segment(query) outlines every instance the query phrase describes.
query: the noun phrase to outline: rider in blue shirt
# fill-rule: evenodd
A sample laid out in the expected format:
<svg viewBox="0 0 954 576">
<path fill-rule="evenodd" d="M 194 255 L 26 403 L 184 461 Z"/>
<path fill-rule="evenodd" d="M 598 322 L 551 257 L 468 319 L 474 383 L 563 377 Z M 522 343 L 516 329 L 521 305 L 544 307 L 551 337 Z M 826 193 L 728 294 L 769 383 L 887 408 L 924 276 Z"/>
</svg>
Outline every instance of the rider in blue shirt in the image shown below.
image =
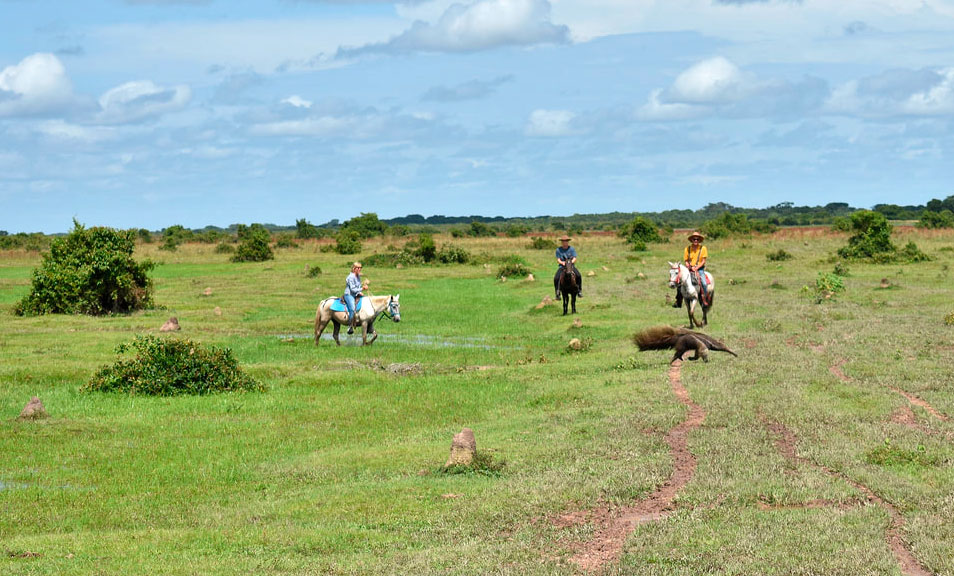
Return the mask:
<svg viewBox="0 0 954 576">
<path fill-rule="evenodd" d="M 572 269 L 577 279 L 578 292 L 577 297 L 582 299 L 582 275 L 576 267 L 577 255 L 575 249 L 569 245 L 571 238 L 565 235 L 559 238 L 561 245 L 556 249 L 555 256 L 559 266 L 563 266 L 565 262 L 570 261 Z M 556 298 L 561 299 L 560 284 L 560 270 L 559 267 L 554 277 L 554 283 Z"/>
<path fill-rule="evenodd" d="M 361 279 L 360 274 L 362 267 L 361 262 L 354 262 L 352 266 L 351 272 L 346 279 L 346 285 L 343 297 L 349 315 L 348 319 L 349 323 L 348 334 L 354 334 L 354 323 L 356 299 L 360 299 L 363 295 L 362 293 L 368 286 L 368 282 Z"/>
</svg>

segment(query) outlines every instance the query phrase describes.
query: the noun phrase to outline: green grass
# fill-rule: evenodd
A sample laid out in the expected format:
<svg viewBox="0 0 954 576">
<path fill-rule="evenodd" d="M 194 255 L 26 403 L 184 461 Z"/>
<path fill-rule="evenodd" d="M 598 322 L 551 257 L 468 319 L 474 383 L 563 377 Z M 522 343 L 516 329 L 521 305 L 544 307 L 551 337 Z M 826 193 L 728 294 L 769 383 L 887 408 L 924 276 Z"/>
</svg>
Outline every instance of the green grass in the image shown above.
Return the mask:
<svg viewBox="0 0 954 576">
<path fill-rule="evenodd" d="M 637 353 L 629 337 L 653 324 L 685 325 L 685 311 L 667 307 L 667 261 L 677 257 L 682 240 L 635 255 L 619 238 L 584 236 L 576 240 L 586 290 L 577 317 L 562 317 L 562 306 L 534 307 L 552 291 L 553 251 L 531 250 L 526 239 L 438 239 L 492 260 L 486 265 L 364 269 L 374 294 L 401 293 L 402 322 L 379 321 L 380 340 L 370 347 L 311 342 L 315 307 L 322 298 L 340 293 L 351 258 L 321 252 L 313 241 L 262 264 L 233 264 L 213 246 L 187 245 L 170 254 L 148 244 L 136 254 L 159 263 L 153 273 L 158 309 L 121 317 L 14 317 L 13 305 L 28 292 L 38 253 L 0 252 L 0 574 L 572 574 L 573 543 L 593 533 L 592 525 L 558 529 L 549 518 L 602 503 L 632 504 L 669 479 L 673 463 L 663 435 L 687 415 L 669 387 L 667 351 Z M 798 455 L 868 487 L 904 514 L 903 536 L 926 569 L 954 576 L 954 426 L 913 405 L 917 429 L 893 418 L 909 402 L 891 388 L 917 395 L 945 415 L 954 416 L 954 328 L 943 323 L 950 304 L 954 234 L 900 229 L 894 242 L 914 241 L 937 260 L 923 264 L 851 265 L 844 292 L 819 304 L 808 291 L 846 236 L 810 230 L 707 243 L 717 287 L 708 333 L 723 340 L 741 356 L 712 352 L 710 363 L 684 364 L 681 379 L 707 418 L 688 438 L 698 468 L 667 519 L 636 527 L 613 574 L 896 574 L 901 572 L 884 538 L 890 517 L 851 485 L 808 464 L 793 465 L 780 454 L 764 421 L 779 421 L 797 437 Z M 268 392 L 161 398 L 78 392 L 97 369 L 115 360 L 116 345 L 157 330 L 170 315 L 179 318 L 182 337 L 229 348 L 249 375 L 267 385 Z M 496 474 L 442 474 L 452 436 L 465 426 L 475 430 L 478 449 L 504 465 Z M 500 260 L 514 253 L 528 262 L 537 281 L 495 279 Z M 17 423 L 16 416 L 34 394 L 42 399 L 51 418 Z M 767 264 L 765 254 L 783 249 L 794 259 Z M 590 344 L 582 353 L 565 350 L 574 336 Z M 366 243 L 366 256 L 400 239 Z M 307 277 L 305 264 L 324 270 L 316 279 Z M 840 504 L 801 508 L 814 500 Z M 846 381 L 829 371 L 838 364 Z M 405 373 L 388 367 L 416 365 Z M 895 289 L 880 289 L 884 277 Z"/>
</svg>

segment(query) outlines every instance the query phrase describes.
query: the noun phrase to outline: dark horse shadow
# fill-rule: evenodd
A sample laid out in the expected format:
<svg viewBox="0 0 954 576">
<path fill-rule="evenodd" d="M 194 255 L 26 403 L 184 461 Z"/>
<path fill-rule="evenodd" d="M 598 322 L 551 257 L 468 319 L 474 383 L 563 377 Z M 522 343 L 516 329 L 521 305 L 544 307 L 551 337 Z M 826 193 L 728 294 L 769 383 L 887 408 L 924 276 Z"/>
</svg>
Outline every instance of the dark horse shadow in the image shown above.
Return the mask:
<svg viewBox="0 0 954 576">
<path fill-rule="evenodd" d="M 559 274 L 560 274 L 559 285 L 563 303 L 563 315 L 567 315 L 568 311 L 568 305 L 570 305 L 573 314 L 577 313 L 576 304 L 577 294 L 579 290 L 576 276 L 574 272 L 572 263 L 567 260 L 566 264 L 562 265 Z"/>
</svg>

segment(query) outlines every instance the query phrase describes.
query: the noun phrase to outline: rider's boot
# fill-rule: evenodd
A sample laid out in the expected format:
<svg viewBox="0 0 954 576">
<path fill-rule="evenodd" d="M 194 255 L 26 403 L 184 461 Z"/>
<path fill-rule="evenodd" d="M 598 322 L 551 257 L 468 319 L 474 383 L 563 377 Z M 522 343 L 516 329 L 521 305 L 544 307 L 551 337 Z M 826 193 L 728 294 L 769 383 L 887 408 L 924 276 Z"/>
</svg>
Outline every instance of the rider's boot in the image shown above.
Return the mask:
<svg viewBox="0 0 954 576">
<path fill-rule="evenodd" d="M 347 334 L 352 335 L 354 332 L 355 325 L 354 318 L 353 316 L 349 322 L 349 326 L 347 332 Z"/>
<path fill-rule="evenodd" d="M 674 304 L 671 306 L 674 308 L 681 308 L 683 300 L 681 292 L 677 292 L 677 293 Z"/>
</svg>

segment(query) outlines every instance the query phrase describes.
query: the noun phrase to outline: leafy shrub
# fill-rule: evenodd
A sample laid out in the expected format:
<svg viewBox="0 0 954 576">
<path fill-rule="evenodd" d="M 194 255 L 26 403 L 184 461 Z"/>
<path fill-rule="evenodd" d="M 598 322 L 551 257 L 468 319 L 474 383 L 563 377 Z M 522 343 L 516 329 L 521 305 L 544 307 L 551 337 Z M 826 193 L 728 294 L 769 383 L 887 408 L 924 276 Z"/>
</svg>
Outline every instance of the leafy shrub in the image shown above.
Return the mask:
<svg viewBox="0 0 954 576">
<path fill-rule="evenodd" d="M 945 316 L 944 320 L 944 324 L 948 326 L 954 326 L 954 311 L 952 311 Z"/>
<path fill-rule="evenodd" d="M 505 233 L 507 237 L 514 238 L 520 237 L 524 235 L 529 231 L 527 227 L 523 225 L 517 224 L 511 224 L 505 229 Z"/>
<path fill-rule="evenodd" d="M 309 278 L 315 278 L 322 274 L 322 270 L 319 266 L 315 265 L 316 266 L 309 266 L 305 275 Z"/>
<path fill-rule="evenodd" d="M 86 391 L 119 392 L 160 396 L 168 396 L 180 394 L 203 394 L 230 391 L 264 391 L 265 387 L 251 378 L 240 369 L 229 348 L 205 347 L 188 339 L 161 338 L 146 335 L 137 337 L 133 342 L 121 344 L 116 350 L 118 355 L 134 349 L 137 355 L 129 360 L 118 359 L 115 364 L 101 368 L 81 390 Z"/>
<path fill-rule="evenodd" d="M 274 254 L 270 246 L 271 236 L 267 229 L 263 226 L 259 224 L 253 224 L 247 228 L 240 226 L 239 233 L 240 242 L 235 254 L 231 259 L 234 262 L 262 262 L 268 260 L 274 259 Z"/>
<path fill-rule="evenodd" d="M 442 263 L 447 264 L 465 264 L 471 261 L 472 257 L 468 251 L 460 247 L 452 245 L 444 244 L 437 253 L 437 260 Z"/>
<path fill-rule="evenodd" d="M 437 257 L 437 248 L 432 236 L 432 235 L 424 233 L 419 235 L 415 252 L 424 262 L 431 262 Z"/>
<path fill-rule="evenodd" d="M 530 249 L 541 250 L 555 250 L 556 244 L 552 239 L 543 237 L 531 237 L 531 241 L 529 247 Z"/>
<path fill-rule="evenodd" d="M 653 221 L 641 216 L 636 216 L 632 221 L 622 226 L 618 234 L 628 242 L 635 245 L 641 244 L 643 248 L 633 248 L 638 251 L 646 251 L 645 243 L 657 243 L 665 241 L 659 234 L 659 228 Z"/>
<path fill-rule="evenodd" d="M 920 219 L 917 224 L 917 227 L 929 229 L 950 228 L 954 228 L 954 213 L 950 210 L 946 209 L 940 212 L 936 212 L 927 210 L 923 211 Z"/>
<path fill-rule="evenodd" d="M 336 236 L 336 243 L 331 249 L 339 254 L 347 255 L 360 253 L 362 249 L 361 236 L 356 230 L 350 229 L 341 229 Z"/>
<path fill-rule="evenodd" d="M 303 218 L 296 220 L 296 237 L 300 239 L 315 239 L 323 237 L 326 234 L 324 230 L 310 223 L 310 222 Z"/>
<path fill-rule="evenodd" d="M 849 238 L 848 245 L 838 250 L 838 255 L 846 259 L 863 260 L 869 260 L 875 263 L 887 263 L 899 261 L 914 262 L 920 262 L 930 260 L 929 256 L 919 249 L 915 243 L 909 242 L 900 252 L 890 239 L 892 228 L 885 215 L 879 212 L 861 210 L 852 214 L 851 219 L 852 228 L 856 233 Z"/>
<path fill-rule="evenodd" d="M 832 220 L 831 229 L 832 231 L 841 232 L 850 232 L 852 227 L 851 220 L 847 217 L 842 216 L 838 216 Z"/>
<path fill-rule="evenodd" d="M 701 230 L 708 238 L 713 239 L 735 236 L 746 236 L 752 233 L 752 225 L 745 214 L 734 214 L 730 212 L 723 212 L 718 218 L 706 222 L 701 226 Z"/>
<path fill-rule="evenodd" d="M 845 262 L 839 261 L 835 263 L 833 271 L 837 276 L 846 277 L 850 275 L 850 271 L 848 266 Z"/>
<path fill-rule="evenodd" d="M 47 249 L 51 243 L 50 238 L 41 233 L 32 233 L 28 234 L 23 232 L 10 235 L 5 233 L 0 235 L 0 249 L 8 250 L 9 249 L 19 249 L 33 251 L 39 251 Z"/>
<path fill-rule="evenodd" d="M 516 255 L 512 255 L 505 259 L 502 266 L 498 270 L 496 276 L 497 278 L 506 277 L 527 277 L 531 272 L 529 266 L 523 259 Z"/>
<path fill-rule="evenodd" d="M 149 260 L 138 264 L 132 257 L 135 246 L 135 233 L 103 227 L 85 228 L 74 220 L 74 228 L 67 236 L 55 239 L 50 246 L 50 251 L 43 255 L 40 268 L 34 270 L 31 293 L 15 305 L 14 313 L 18 315 L 38 315 L 51 313 L 84 314 L 99 315 L 129 312 L 150 307 L 152 285 L 146 274 L 155 266 Z"/>
<path fill-rule="evenodd" d="M 834 273 L 822 273 L 820 272 L 815 282 L 813 292 L 816 302 L 821 302 L 832 298 L 837 294 L 843 292 L 845 288 L 843 278 Z"/>
<path fill-rule="evenodd" d="M 360 216 L 352 218 L 343 224 L 340 232 L 348 231 L 354 233 L 356 238 L 370 238 L 384 235 L 387 230 L 387 224 L 378 219 L 377 213 L 362 213 Z M 342 254 L 347 254 L 344 252 L 338 252 Z M 347 252 L 350 254 L 355 252 Z"/>
<path fill-rule="evenodd" d="M 785 261 L 790 260 L 794 257 L 783 249 L 779 249 L 778 251 L 771 253 L 767 254 L 766 258 L 770 261 Z"/>
<path fill-rule="evenodd" d="M 223 242 L 217 245 L 215 251 L 218 254 L 230 254 L 235 252 L 235 247 L 228 243 Z"/>
<path fill-rule="evenodd" d="M 495 230 L 485 223 L 478 221 L 472 221 L 470 225 L 470 229 L 468 233 L 472 236 L 479 237 L 491 237 L 496 236 Z"/>
<path fill-rule="evenodd" d="M 290 235 L 284 234 L 278 237 L 275 244 L 276 248 L 301 248 L 294 240 Z"/>
</svg>

